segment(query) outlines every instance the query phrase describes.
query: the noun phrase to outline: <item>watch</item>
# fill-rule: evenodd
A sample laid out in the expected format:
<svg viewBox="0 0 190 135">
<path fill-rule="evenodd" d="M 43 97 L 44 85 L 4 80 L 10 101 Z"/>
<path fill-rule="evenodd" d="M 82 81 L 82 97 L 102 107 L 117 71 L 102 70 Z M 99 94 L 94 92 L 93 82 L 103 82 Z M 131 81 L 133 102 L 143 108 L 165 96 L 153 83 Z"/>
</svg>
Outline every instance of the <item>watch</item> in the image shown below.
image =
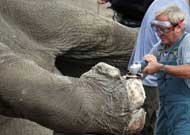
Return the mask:
<svg viewBox="0 0 190 135">
<path fill-rule="evenodd" d="M 161 64 L 160 70 L 161 72 L 165 72 L 166 70 L 165 65 L 163 64 Z"/>
</svg>

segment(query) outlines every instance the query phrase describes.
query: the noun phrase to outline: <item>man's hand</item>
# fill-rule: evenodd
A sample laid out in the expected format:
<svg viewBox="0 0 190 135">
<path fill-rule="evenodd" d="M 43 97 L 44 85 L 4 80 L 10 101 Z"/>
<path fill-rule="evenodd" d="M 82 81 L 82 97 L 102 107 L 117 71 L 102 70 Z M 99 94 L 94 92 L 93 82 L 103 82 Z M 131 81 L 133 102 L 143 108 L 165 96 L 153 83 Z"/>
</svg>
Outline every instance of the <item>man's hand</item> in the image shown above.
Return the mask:
<svg viewBox="0 0 190 135">
<path fill-rule="evenodd" d="M 153 55 L 149 54 L 144 56 L 144 60 L 149 63 L 150 62 L 157 62 L 157 58 Z"/>
<path fill-rule="evenodd" d="M 97 0 L 97 3 L 100 4 L 104 4 L 108 2 L 108 0 Z"/>
<path fill-rule="evenodd" d="M 157 62 L 157 58 L 153 55 L 145 55 L 144 58 L 144 60 L 148 62 L 148 65 L 144 68 L 143 73 L 146 74 L 150 74 L 154 73 L 159 72 L 161 68 L 161 67 L 164 65 Z"/>
<path fill-rule="evenodd" d="M 164 64 L 162 64 L 155 62 L 149 62 L 147 66 L 144 68 L 143 73 L 146 74 L 150 74 L 154 73 L 159 72 L 163 65 Z"/>
</svg>

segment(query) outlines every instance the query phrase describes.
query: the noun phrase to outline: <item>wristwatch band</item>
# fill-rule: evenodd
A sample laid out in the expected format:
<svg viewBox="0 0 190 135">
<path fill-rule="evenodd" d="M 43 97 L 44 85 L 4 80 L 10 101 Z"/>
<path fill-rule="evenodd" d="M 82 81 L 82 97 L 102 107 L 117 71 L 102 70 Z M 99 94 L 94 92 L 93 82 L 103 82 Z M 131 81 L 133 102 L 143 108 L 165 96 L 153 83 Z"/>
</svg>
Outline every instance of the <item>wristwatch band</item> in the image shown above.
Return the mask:
<svg viewBox="0 0 190 135">
<path fill-rule="evenodd" d="M 160 68 L 161 73 L 162 72 L 165 72 L 166 70 L 165 65 L 163 63 Z"/>
</svg>

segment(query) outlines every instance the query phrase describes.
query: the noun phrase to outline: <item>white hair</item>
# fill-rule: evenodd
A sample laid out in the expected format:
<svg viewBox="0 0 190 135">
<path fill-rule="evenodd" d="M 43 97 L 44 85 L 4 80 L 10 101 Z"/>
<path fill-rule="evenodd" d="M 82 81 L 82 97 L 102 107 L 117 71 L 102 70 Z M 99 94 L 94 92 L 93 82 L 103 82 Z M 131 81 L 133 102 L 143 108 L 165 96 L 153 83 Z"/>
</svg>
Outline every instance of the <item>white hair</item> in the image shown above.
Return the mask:
<svg viewBox="0 0 190 135">
<path fill-rule="evenodd" d="M 164 15 L 168 17 L 168 22 L 169 20 L 172 24 L 176 24 L 180 21 L 183 21 L 185 18 L 185 14 L 177 5 L 173 4 L 173 5 L 168 6 L 162 9 L 157 12 L 156 13 L 156 17 L 162 15 Z"/>
</svg>

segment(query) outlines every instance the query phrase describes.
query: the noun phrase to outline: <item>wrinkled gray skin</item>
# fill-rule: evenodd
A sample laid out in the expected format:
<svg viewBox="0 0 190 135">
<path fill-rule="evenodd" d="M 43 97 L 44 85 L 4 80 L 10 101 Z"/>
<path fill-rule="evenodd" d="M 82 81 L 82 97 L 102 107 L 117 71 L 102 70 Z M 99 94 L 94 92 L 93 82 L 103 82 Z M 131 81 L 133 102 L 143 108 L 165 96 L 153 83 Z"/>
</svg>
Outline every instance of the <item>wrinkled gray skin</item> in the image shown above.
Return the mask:
<svg viewBox="0 0 190 135">
<path fill-rule="evenodd" d="M 65 73 L 60 60 L 82 63 L 85 65 L 95 65 L 98 61 L 103 61 L 117 67 L 122 71 L 126 67 L 129 56 L 130 56 L 136 34 L 136 30 L 124 27 L 112 21 L 106 19 L 88 11 L 65 3 L 64 0 L 1 0 L 0 3 L 0 95 L 0 114 L 4 115 L 0 119 L 0 135 L 51 135 L 52 131 L 43 127 L 38 125 L 39 124 L 59 132 L 68 133 L 120 133 L 137 132 L 144 126 L 144 112 L 141 108 L 145 98 L 141 83 L 136 80 L 127 80 L 122 77 L 117 69 L 101 62 L 79 78 L 75 78 L 61 75 L 60 72 Z M 25 120 L 10 117 L 24 118 L 29 120 Z M 132 84 L 135 83 L 129 88 L 128 84 Z M 10 116 L 9 118 L 4 116 Z"/>
</svg>

